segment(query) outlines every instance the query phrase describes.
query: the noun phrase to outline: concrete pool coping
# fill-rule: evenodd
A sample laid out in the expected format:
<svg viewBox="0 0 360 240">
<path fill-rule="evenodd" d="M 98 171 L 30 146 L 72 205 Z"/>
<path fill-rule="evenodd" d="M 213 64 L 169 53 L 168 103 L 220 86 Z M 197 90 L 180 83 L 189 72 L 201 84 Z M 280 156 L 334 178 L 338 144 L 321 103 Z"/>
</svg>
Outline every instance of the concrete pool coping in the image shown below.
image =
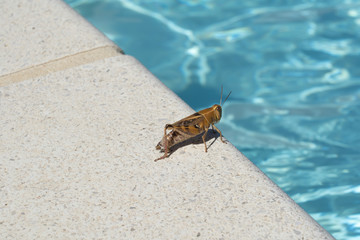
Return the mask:
<svg viewBox="0 0 360 240">
<path fill-rule="evenodd" d="M 76 239 L 80 238 L 137 239 L 334 239 L 326 231 L 231 144 L 224 144 L 218 139 L 211 139 L 208 144 L 212 143 L 206 154 L 202 144 L 190 144 L 178 149 L 168 158 L 156 163 L 152 160 L 162 155 L 155 150 L 155 146 L 162 136 L 164 125 L 175 121 L 193 112 L 187 105 L 157 79 L 133 57 L 123 54 L 121 50 L 62 1 L 18 1 L 1 2 L 0 15 L 0 125 L 0 239 Z"/>
</svg>

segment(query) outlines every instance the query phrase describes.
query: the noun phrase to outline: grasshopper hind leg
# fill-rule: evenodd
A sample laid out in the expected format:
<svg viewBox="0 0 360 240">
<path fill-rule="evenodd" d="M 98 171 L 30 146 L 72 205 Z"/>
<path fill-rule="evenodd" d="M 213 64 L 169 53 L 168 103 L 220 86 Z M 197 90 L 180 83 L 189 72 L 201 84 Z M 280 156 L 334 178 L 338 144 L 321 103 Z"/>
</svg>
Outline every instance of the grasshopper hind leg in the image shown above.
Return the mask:
<svg viewBox="0 0 360 240">
<path fill-rule="evenodd" d="M 168 156 L 169 150 L 168 145 L 168 141 L 166 137 L 166 132 L 169 128 L 171 129 L 174 127 L 170 124 L 166 124 L 164 130 L 164 138 L 163 136 L 164 142 L 164 153 L 165 151 L 164 155 L 159 158 L 158 158 L 154 160 L 155 162 L 160 160 L 163 159 L 167 158 L 169 155 Z M 158 146 L 155 147 L 158 149 Z M 159 147 L 160 149 L 160 146 Z"/>
<path fill-rule="evenodd" d="M 163 156 L 154 160 L 156 162 L 163 159 L 167 158 L 169 156 L 168 153 L 168 149 L 165 149 L 165 152 Z"/>
<path fill-rule="evenodd" d="M 159 158 L 155 159 L 154 161 L 156 162 L 162 159 L 164 159 L 168 157 L 169 156 L 168 153 L 169 151 L 168 146 L 168 142 L 166 138 L 164 140 L 164 155 Z"/>
</svg>

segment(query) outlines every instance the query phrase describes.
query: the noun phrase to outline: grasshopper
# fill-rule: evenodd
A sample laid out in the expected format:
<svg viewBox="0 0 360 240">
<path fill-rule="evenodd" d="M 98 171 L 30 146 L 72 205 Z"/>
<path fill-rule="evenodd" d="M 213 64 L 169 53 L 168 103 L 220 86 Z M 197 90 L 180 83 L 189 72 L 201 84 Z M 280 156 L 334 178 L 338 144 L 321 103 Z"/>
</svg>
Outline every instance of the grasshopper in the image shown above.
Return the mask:
<svg viewBox="0 0 360 240">
<path fill-rule="evenodd" d="M 157 144 L 156 149 L 162 151 L 160 152 L 165 152 L 163 156 L 154 160 L 157 161 L 168 157 L 170 149 L 173 146 L 191 138 L 199 135 L 203 133 L 202 138 L 203 142 L 205 146 L 205 152 L 207 152 L 207 147 L 205 139 L 210 126 L 214 129 L 220 134 L 220 138 L 223 143 L 227 143 L 223 140 L 221 131 L 213 124 L 219 122 L 222 116 L 222 98 L 223 88 L 221 88 L 220 104 L 215 104 L 211 107 L 202 110 L 191 115 L 172 124 L 166 124 L 164 130 L 164 135 L 161 141 Z M 231 91 L 230 92 L 223 103 L 224 104 L 230 95 Z M 170 130 L 170 132 L 166 132 Z"/>
</svg>

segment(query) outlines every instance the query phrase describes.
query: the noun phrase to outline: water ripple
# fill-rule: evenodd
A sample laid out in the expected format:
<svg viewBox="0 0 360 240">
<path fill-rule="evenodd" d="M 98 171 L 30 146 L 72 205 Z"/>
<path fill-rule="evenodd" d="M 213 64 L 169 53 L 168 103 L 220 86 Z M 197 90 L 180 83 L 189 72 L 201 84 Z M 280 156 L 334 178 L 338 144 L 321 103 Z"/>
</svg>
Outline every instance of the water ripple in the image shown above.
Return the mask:
<svg viewBox="0 0 360 240">
<path fill-rule="evenodd" d="M 355 239 L 360 236 L 359 223 L 360 202 L 359 197 L 360 175 L 359 171 L 360 127 L 360 4 L 358 0 L 294 1 L 249 1 L 183 0 L 175 1 L 111 0 L 107 1 L 89 0 L 67 0 L 96 26 L 122 47 L 126 52 L 135 56 L 168 86 L 186 100 L 196 110 L 218 102 L 218 94 L 221 85 L 233 92 L 229 100 L 224 107 L 223 119 L 219 126 L 225 136 L 320 223 L 338 239 Z"/>
</svg>

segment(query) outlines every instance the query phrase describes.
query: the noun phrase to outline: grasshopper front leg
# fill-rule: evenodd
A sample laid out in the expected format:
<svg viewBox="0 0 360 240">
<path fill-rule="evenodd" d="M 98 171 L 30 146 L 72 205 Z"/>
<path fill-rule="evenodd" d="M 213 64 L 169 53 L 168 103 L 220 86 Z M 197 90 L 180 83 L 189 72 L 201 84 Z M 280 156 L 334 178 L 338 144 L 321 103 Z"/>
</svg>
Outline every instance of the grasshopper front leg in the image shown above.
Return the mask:
<svg viewBox="0 0 360 240">
<path fill-rule="evenodd" d="M 203 142 L 205 146 L 205 152 L 207 152 L 206 138 L 206 137 L 208 130 L 207 128 L 206 130 L 202 137 Z"/>
<path fill-rule="evenodd" d="M 223 140 L 221 131 L 213 124 L 212 123 L 212 127 L 218 132 L 219 132 L 221 141 L 226 144 L 227 142 Z"/>
</svg>

